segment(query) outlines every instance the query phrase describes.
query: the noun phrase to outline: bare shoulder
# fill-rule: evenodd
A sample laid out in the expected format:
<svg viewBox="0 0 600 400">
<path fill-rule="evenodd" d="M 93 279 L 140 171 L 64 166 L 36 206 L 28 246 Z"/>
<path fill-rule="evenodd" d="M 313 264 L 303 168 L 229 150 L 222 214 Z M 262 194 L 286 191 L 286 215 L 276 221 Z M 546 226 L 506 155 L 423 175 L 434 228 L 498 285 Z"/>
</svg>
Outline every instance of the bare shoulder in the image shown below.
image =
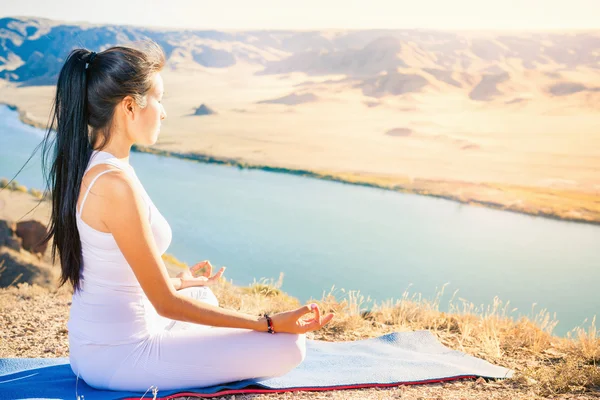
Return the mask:
<svg viewBox="0 0 600 400">
<path fill-rule="evenodd" d="M 136 191 L 134 183 L 132 179 L 126 172 L 119 168 L 109 164 L 100 164 L 91 168 L 85 175 L 82 182 L 82 191 L 85 191 L 91 185 L 93 180 L 96 179 L 89 191 L 89 196 L 85 206 L 86 209 L 90 208 L 95 210 L 95 215 L 88 214 L 90 220 L 99 219 L 105 222 L 98 225 L 106 225 L 106 221 L 107 217 L 113 216 L 123 211 L 135 209 L 143 214 L 144 212 L 139 195 Z"/>
<path fill-rule="evenodd" d="M 96 180 L 91 190 L 97 193 L 102 193 L 109 194 L 113 192 L 121 193 L 127 190 L 127 187 L 132 187 L 132 182 L 128 175 L 121 169 L 109 164 L 100 164 L 93 167 L 83 176 L 82 187 L 87 188 L 95 178 Z M 103 173 L 107 171 L 111 171 L 108 173 Z"/>
</svg>

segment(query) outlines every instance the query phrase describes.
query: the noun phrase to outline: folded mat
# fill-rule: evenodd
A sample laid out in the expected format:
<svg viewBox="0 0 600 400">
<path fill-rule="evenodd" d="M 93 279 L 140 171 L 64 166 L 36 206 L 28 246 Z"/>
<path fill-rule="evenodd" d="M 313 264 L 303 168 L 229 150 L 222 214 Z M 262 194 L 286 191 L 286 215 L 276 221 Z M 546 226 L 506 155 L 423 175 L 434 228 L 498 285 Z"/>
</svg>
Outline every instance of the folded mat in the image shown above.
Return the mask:
<svg viewBox="0 0 600 400">
<path fill-rule="evenodd" d="M 252 379 L 203 388 L 163 391 L 158 388 L 158 399 L 171 399 L 181 396 L 211 397 L 245 393 L 266 393 L 305 390 L 329 390 L 374 387 L 386 387 L 404 384 L 420 384 L 479 377 L 490 378 L 506 378 L 512 376 L 512 371 L 502 367 L 495 366 L 485 361 L 445 347 L 428 331 L 393 333 L 376 338 L 344 342 L 331 342 L 308 340 L 306 358 L 300 366 L 281 377 L 260 380 Z M 39 359 L 7 358 L 0 360 L 0 399 L 76 399 L 76 393 L 87 400 L 106 399 L 140 399 L 144 393 L 94 390 L 79 378 L 76 391 L 76 378 L 70 368 L 68 358 Z M 143 397 L 152 399 L 152 390 Z"/>
</svg>

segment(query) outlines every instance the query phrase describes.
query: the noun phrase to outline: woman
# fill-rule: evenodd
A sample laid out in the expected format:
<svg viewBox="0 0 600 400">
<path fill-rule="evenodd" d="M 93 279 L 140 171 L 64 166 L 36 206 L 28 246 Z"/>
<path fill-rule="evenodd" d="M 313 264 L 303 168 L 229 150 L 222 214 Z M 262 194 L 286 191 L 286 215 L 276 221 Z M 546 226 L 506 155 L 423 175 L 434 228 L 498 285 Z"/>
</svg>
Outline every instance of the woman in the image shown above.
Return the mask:
<svg viewBox="0 0 600 400">
<path fill-rule="evenodd" d="M 177 278 L 169 278 L 161 256 L 167 250 L 172 238 L 171 228 L 145 191 L 129 161 L 132 144 L 151 145 L 156 142 L 166 112 L 161 104 L 163 83 L 160 72 L 165 62 L 165 55 L 159 46 L 151 41 L 145 50 L 120 46 L 112 47 L 99 53 L 77 48 L 70 53 L 59 75 L 51 125 L 56 133 L 48 185 L 52 191 L 52 213 L 47 241 L 53 237 L 52 259 L 59 255 L 62 273 L 61 285 L 69 281 L 75 288 L 68 322 L 71 368 L 76 375 L 95 388 L 115 390 L 145 391 L 153 386 L 165 390 L 207 386 L 251 378 L 265 378 L 283 375 L 301 363 L 305 356 L 305 333 L 320 328 L 332 319 L 332 314 L 322 317 L 315 304 L 270 316 L 257 317 L 219 307 L 217 299 L 207 286 L 220 278 L 223 268 L 210 278 L 210 262 L 200 263 Z M 193 277 L 195 270 L 208 265 L 208 276 Z M 50 128 L 44 142 L 44 166 L 47 156 Z M 315 317 L 306 321 L 300 318 L 313 311 Z"/>
</svg>

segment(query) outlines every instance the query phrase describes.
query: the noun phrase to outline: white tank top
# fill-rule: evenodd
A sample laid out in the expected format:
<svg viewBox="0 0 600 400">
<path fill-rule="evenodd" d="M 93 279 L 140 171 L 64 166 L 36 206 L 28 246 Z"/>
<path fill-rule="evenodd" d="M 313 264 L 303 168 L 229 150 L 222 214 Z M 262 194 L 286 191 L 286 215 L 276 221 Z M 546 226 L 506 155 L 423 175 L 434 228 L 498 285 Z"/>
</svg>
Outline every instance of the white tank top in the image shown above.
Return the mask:
<svg viewBox="0 0 600 400">
<path fill-rule="evenodd" d="M 145 339 L 149 334 L 149 324 L 146 317 L 152 314 L 148 308 L 152 306 L 145 295 L 131 268 L 119 248 L 111 233 L 101 232 L 91 227 L 80 218 L 89 191 L 98 177 L 111 171 L 104 171 L 95 176 L 86 191 L 79 210 L 76 210 L 76 219 L 81 241 L 83 262 L 80 278 L 81 289 L 73 295 L 68 324 L 69 336 L 81 343 L 106 344 L 119 344 L 130 343 Z M 110 164 L 124 171 L 129 175 L 137 186 L 149 209 L 149 220 L 157 247 L 162 255 L 170 245 L 172 238 L 172 231 L 169 224 L 158 210 L 143 187 L 131 165 L 120 160 L 108 152 L 94 150 L 85 172 L 98 164 Z"/>
</svg>

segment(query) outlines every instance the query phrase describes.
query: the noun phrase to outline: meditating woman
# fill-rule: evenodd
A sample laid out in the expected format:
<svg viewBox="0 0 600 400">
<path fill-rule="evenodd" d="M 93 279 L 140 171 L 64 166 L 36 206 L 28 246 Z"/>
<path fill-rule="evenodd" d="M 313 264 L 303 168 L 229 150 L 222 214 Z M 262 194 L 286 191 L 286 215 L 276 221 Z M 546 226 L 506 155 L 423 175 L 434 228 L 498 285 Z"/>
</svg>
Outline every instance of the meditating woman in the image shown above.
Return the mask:
<svg viewBox="0 0 600 400">
<path fill-rule="evenodd" d="M 333 318 L 332 314 L 321 316 L 318 307 L 311 305 L 272 315 L 254 316 L 222 308 L 208 286 L 222 277 L 223 269 L 212 275 L 210 262 L 201 262 L 176 278 L 170 278 L 161 256 L 169 247 L 172 237 L 171 228 L 142 186 L 129 159 L 132 144 L 151 145 L 157 141 L 162 121 L 167 115 L 162 105 L 163 83 L 160 72 L 165 62 L 165 54 L 155 42 L 149 42 L 145 49 L 117 45 L 98 53 L 82 49 L 71 50 L 59 74 L 51 125 L 56 131 L 55 139 L 50 128 L 44 140 L 43 165 L 51 157 L 48 185 L 52 192 L 52 212 L 47 241 L 53 237 L 52 257 L 59 255 L 62 273 L 61 284 L 69 282 L 74 288 L 68 327 L 71 366 L 74 373 L 92 387 L 113 390 L 145 391 L 153 386 L 165 390 L 209 386 L 238 380 L 281 376 L 299 365 L 305 357 L 305 333 L 319 329 Z M 195 276 L 202 267 L 207 267 L 208 273 Z M 312 312 L 313 318 L 306 320 L 301 317 Z M 203 207 L 201 196 L 197 206 Z"/>
</svg>

